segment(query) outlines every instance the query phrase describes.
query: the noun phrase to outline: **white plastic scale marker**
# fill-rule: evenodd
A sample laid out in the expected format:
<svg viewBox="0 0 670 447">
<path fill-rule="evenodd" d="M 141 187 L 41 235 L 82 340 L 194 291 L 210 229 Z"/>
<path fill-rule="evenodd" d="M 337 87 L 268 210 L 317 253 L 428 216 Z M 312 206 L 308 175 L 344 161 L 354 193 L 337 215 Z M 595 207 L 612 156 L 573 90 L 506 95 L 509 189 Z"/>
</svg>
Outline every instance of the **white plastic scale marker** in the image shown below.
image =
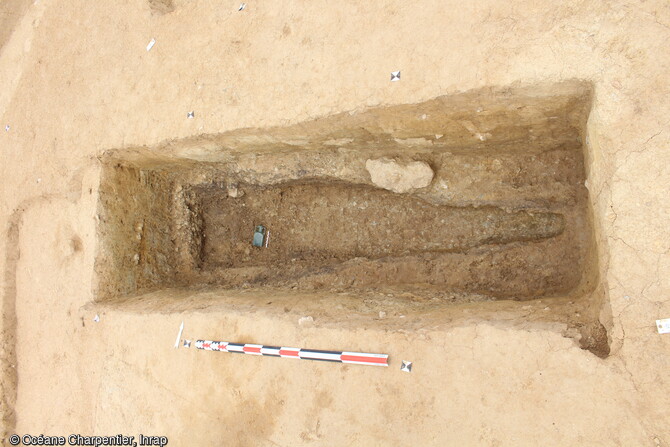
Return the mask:
<svg viewBox="0 0 670 447">
<path fill-rule="evenodd" d="M 657 320 L 656 321 L 657 328 L 659 334 L 663 334 L 670 333 L 670 318 L 665 319 Z"/>
<path fill-rule="evenodd" d="M 153 37 L 147 46 L 146 49 L 147 52 L 151 50 L 155 44 L 156 42 L 156 41 Z"/>
<path fill-rule="evenodd" d="M 182 320 L 179 330 L 174 347 L 176 350 L 179 346 L 180 341 L 183 331 L 184 327 L 184 323 Z"/>
</svg>

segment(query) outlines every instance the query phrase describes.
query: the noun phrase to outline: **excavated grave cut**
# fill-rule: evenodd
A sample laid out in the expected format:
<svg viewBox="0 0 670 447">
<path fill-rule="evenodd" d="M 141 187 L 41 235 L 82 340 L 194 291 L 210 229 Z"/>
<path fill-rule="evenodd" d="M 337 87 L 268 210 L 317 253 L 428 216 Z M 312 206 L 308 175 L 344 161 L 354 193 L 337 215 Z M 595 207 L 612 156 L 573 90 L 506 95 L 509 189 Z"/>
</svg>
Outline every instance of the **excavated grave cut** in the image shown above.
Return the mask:
<svg viewBox="0 0 670 447">
<path fill-rule="evenodd" d="M 269 187 L 241 186 L 246 193 L 242 198 L 231 198 L 220 188 L 197 188 L 194 195 L 202 212 L 202 246 L 200 264 L 203 272 L 220 285 L 230 287 L 258 284 L 292 288 L 348 290 L 357 289 L 397 290 L 409 286 L 490 294 L 494 296 L 541 296 L 563 292 L 575 285 L 579 278 L 575 273 L 570 243 L 554 245 L 550 239 L 565 240 L 565 217 L 558 213 L 520 210 L 509 211 L 496 207 L 454 207 L 432 204 L 422 199 L 369 186 L 331 182 L 292 182 Z M 268 248 L 250 248 L 250 229 L 261 223 L 269 230 Z"/>
<path fill-rule="evenodd" d="M 261 296 L 342 293 L 354 296 L 393 296 L 398 305 L 426 302 L 427 306 L 485 302 L 503 299 L 521 301 L 567 297 L 574 299 L 591 296 L 597 282 L 584 159 L 584 130 L 590 104 L 590 90 L 580 83 L 537 89 L 485 90 L 413 104 L 337 115 L 290 127 L 244 130 L 168 143 L 158 148 L 138 148 L 110 151 L 103 159 L 99 212 L 98 299 L 102 301 L 168 289 L 254 291 Z M 374 185 L 365 163 L 381 157 L 403 163 L 422 161 L 431 167 L 435 176 L 428 186 L 402 195 Z M 592 319 L 597 299 L 582 299 L 579 327 L 602 328 Z M 253 228 L 262 224 L 270 234 L 267 247 L 252 247 Z M 602 332 L 596 342 L 602 350 L 603 340 Z"/>
</svg>

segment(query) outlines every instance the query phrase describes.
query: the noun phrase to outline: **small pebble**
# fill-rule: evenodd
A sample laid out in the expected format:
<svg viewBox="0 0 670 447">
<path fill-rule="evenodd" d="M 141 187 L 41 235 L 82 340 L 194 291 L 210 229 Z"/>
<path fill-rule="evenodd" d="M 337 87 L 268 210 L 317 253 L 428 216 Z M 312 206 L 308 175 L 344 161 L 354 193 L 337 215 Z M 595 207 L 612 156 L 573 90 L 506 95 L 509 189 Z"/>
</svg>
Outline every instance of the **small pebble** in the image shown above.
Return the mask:
<svg viewBox="0 0 670 447">
<path fill-rule="evenodd" d="M 227 193 L 229 197 L 234 198 L 238 198 L 243 196 L 244 195 L 244 191 L 240 189 L 237 185 L 229 185 L 227 188 Z"/>
<path fill-rule="evenodd" d="M 304 316 L 306 317 L 301 317 L 298 321 L 298 323 L 299 325 L 310 324 L 314 322 L 314 321 L 313 317 L 309 316 Z"/>
</svg>

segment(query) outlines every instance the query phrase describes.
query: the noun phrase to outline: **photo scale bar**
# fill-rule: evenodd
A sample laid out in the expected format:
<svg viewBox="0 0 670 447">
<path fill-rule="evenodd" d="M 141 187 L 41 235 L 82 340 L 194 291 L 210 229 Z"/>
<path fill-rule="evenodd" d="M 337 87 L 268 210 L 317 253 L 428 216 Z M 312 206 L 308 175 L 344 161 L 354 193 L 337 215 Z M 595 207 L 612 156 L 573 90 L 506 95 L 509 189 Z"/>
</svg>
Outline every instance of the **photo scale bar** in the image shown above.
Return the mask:
<svg viewBox="0 0 670 447">
<path fill-rule="evenodd" d="M 330 351 L 287 347 L 269 346 L 254 344 L 247 344 L 231 343 L 222 341 L 202 340 L 195 341 L 195 348 L 202 350 L 235 353 L 264 356 L 335 362 L 350 364 L 355 364 L 377 366 L 388 366 L 388 354 L 367 353 L 343 351 Z M 189 346 L 191 342 L 185 342 L 185 346 Z"/>
</svg>

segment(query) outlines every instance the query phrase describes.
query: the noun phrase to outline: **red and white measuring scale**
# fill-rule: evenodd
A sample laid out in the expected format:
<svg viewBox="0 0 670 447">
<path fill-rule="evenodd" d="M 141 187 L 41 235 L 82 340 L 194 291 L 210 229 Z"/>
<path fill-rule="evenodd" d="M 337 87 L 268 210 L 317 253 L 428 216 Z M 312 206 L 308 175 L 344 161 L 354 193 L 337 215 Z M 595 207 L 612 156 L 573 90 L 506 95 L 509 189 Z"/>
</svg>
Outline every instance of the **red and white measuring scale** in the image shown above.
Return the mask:
<svg viewBox="0 0 670 447">
<path fill-rule="evenodd" d="M 245 344 L 206 340 L 196 340 L 195 347 L 202 350 L 245 354 L 252 355 L 323 361 L 376 366 L 388 366 L 388 354 L 367 353 L 343 351 L 332 351 L 298 348 L 271 346 L 255 344 Z M 185 339 L 184 346 L 189 347 L 191 342 Z"/>
<path fill-rule="evenodd" d="M 388 366 L 388 354 L 367 353 L 344 351 L 332 351 L 297 348 L 272 346 L 256 344 L 246 344 L 207 340 L 196 340 L 195 347 L 200 350 L 225 352 L 263 356 L 324 361 L 343 363 L 377 366 Z M 174 347 L 178 349 L 180 342 L 184 327 L 184 323 L 182 322 L 178 332 Z M 191 340 L 183 340 L 183 346 L 187 348 L 191 346 Z"/>
</svg>

